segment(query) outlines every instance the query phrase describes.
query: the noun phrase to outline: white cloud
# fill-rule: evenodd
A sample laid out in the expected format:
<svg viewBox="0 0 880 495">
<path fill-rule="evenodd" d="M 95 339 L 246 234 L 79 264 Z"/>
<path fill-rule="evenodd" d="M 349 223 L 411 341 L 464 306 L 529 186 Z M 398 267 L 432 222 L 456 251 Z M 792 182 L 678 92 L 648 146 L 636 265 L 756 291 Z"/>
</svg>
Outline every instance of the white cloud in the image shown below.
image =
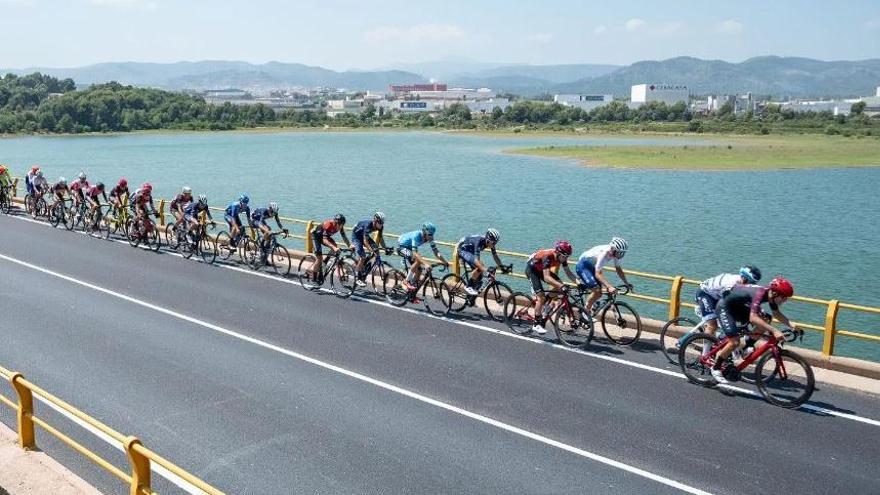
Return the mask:
<svg viewBox="0 0 880 495">
<path fill-rule="evenodd" d="M 526 36 L 527 40 L 535 43 L 539 43 L 543 44 L 548 43 L 552 40 L 553 36 L 551 33 L 537 33 Z"/>
<path fill-rule="evenodd" d="M 606 33 L 608 30 L 607 26 L 603 25 L 600 25 L 593 29 L 593 34 L 597 36 Z"/>
<path fill-rule="evenodd" d="M 633 18 L 626 21 L 625 26 L 626 30 L 632 32 L 638 31 L 643 29 L 647 26 L 647 22 L 645 20 L 638 18 Z"/>
<path fill-rule="evenodd" d="M 90 4 L 97 6 L 106 7 L 129 8 L 137 8 L 149 10 L 155 9 L 158 6 L 156 2 L 151 0 L 88 0 Z"/>
<path fill-rule="evenodd" d="M 743 24 L 735 20 L 731 19 L 726 19 L 717 25 L 716 30 L 717 32 L 727 34 L 740 34 L 743 30 Z"/>
<path fill-rule="evenodd" d="M 424 24 L 405 27 L 383 26 L 371 30 L 364 33 L 364 38 L 370 42 L 385 42 L 392 41 L 396 42 L 413 43 L 428 41 L 433 42 L 449 42 L 462 40 L 466 36 L 464 31 L 460 26 L 445 24 Z"/>
</svg>

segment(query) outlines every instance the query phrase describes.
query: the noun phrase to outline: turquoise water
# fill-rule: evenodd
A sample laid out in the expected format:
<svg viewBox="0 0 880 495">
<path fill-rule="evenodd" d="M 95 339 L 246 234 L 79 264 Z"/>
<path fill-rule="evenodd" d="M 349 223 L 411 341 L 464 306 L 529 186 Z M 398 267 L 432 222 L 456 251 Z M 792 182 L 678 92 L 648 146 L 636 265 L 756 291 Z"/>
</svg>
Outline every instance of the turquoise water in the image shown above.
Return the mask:
<svg viewBox="0 0 880 495">
<path fill-rule="evenodd" d="M 133 182 L 152 181 L 160 197 L 169 197 L 183 184 L 207 193 L 212 204 L 221 206 L 246 190 L 258 205 L 273 199 L 280 203 L 283 215 L 305 218 L 324 218 L 342 210 L 352 222 L 380 209 L 388 215 L 388 231 L 410 231 L 428 219 L 439 225 L 439 238 L 451 240 L 495 226 L 503 233 L 502 248 L 525 252 L 549 246 L 557 239 L 570 238 L 577 252 L 621 234 L 632 245 L 624 266 L 640 270 L 699 278 L 733 270 L 745 262 L 757 264 L 769 275 L 781 273 L 792 279 L 799 294 L 880 307 L 880 297 L 874 283 L 880 279 L 880 206 L 880 169 L 855 168 L 753 172 L 700 172 L 624 170 L 585 168 L 571 161 L 502 154 L 503 149 L 540 145 L 603 144 L 620 141 L 651 145 L 658 141 L 647 139 L 540 137 L 488 137 L 434 133 L 277 132 L 273 133 L 218 133 L 150 134 L 77 137 L 27 137 L 0 139 L 0 162 L 10 163 L 17 175 L 36 162 L 52 177 L 73 176 L 80 170 L 111 184 L 122 174 Z M 880 346 L 839 338 L 838 352 L 880 359 Z M 880 332 L 880 318 L 863 318 L 842 311 L 841 328 Z M 793 303 L 789 311 L 814 323 L 822 320 L 824 311 Z M 665 297 L 669 286 L 633 279 L 644 291 Z M 648 314 L 663 316 L 659 305 L 641 305 Z"/>
</svg>

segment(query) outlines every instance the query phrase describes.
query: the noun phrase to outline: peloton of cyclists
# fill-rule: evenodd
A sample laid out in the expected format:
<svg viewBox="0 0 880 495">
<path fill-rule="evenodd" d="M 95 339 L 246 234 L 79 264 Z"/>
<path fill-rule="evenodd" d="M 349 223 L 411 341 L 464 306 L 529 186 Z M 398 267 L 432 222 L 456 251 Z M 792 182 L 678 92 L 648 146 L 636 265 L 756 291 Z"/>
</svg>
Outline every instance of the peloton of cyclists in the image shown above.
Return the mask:
<svg viewBox="0 0 880 495">
<path fill-rule="evenodd" d="M 328 247 L 334 253 L 338 252 L 340 248 L 332 237 L 337 233 L 339 233 L 346 245 L 351 247 L 351 243 L 345 233 L 344 228 L 346 221 L 346 217 L 341 213 L 337 213 L 333 218 L 327 219 L 313 229 L 311 235 L 313 248 L 315 253 L 315 262 L 311 270 L 313 276 L 321 273 L 323 262 L 323 247 Z"/>
<path fill-rule="evenodd" d="M 459 259 L 463 261 L 471 270 L 470 277 L 464 281 L 465 285 L 465 291 L 470 295 L 474 296 L 478 294 L 483 274 L 487 271 L 480 258 L 481 252 L 485 249 L 490 249 L 496 265 L 500 267 L 502 263 L 496 251 L 496 246 L 500 239 L 500 235 L 499 231 L 493 228 L 489 228 L 484 235 L 472 235 L 460 239 L 456 247 L 456 251 Z"/>
<path fill-rule="evenodd" d="M 424 259 L 418 252 L 419 246 L 428 243 L 434 254 L 443 264 L 449 266 L 448 262 L 439 251 L 434 240 L 434 236 L 437 230 L 435 225 L 431 222 L 425 222 L 419 230 L 406 233 L 399 237 L 397 248 L 397 253 L 401 256 L 404 263 L 408 268 L 406 279 L 407 288 L 410 292 L 414 290 L 419 286 L 422 270 L 422 266 L 426 264 Z"/>
<path fill-rule="evenodd" d="M 613 261 L 617 275 L 627 287 L 632 288 L 627 279 L 620 265 L 620 261 L 628 251 L 628 244 L 623 238 L 613 237 L 609 244 L 598 245 L 582 253 L 578 260 L 575 268 L 581 288 L 592 290 L 585 307 L 589 310 L 592 310 L 594 303 L 601 296 L 603 287 L 612 294 L 618 291 L 603 274 L 603 268 L 609 261 Z"/>
<path fill-rule="evenodd" d="M 568 259 L 574 249 L 567 240 L 557 241 L 554 248 L 538 250 L 529 256 L 526 265 L 525 274 L 531 285 L 532 291 L 536 298 L 535 310 L 535 323 L 531 329 L 538 334 L 545 334 L 544 323 L 545 316 L 543 310 L 545 299 L 545 293 L 543 282 L 550 284 L 554 290 L 566 290 L 566 287 L 559 277 L 556 272 L 561 265 L 572 282 L 577 283 L 577 278 L 568 265 Z"/>
<path fill-rule="evenodd" d="M 373 252 L 379 249 L 380 245 L 388 255 L 392 251 L 385 244 L 383 236 L 384 223 L 386 218 L 384 213 L 377 211 L 372 218 L 359 221 L 353 229 L 352 243 L 357 256 L 356 269 L 357 276 L 356 283 L 359 286 L 366 286 L 365 282 L 366 274 L 362 272 L 366 256 L 366 248 Z M 378 244 L 373 239 L 370 234 L 375 231 L 377 234 Z"/>
</svg>

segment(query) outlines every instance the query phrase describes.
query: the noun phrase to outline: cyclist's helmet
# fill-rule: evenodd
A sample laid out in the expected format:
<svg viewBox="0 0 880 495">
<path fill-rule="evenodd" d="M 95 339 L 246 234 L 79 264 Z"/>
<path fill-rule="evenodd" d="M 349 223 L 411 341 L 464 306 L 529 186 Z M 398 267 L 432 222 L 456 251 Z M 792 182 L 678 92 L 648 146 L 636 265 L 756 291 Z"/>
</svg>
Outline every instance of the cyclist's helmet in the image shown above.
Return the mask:
<svg viewBox="0 0 880 495">
<path fill-rule="evenodd" d="M 239 202 L 244 205 L 247 205 L 249 202 L 249 196 L 246 194 L 242 193 L 239 198 Z"/>
<path fill-rule="evenodd" d="M 762 275 L 760 270 L 758 267 L 751 265 L 745 265 L 740 269 L 739 273 L 741 277 L 751 284 L 754 284 L 761 280 Z"/>
<path fill-rule="evenodd" d="M 126 179 L 125 178 L 121 178 L 118 183 L 118 187 L 123 188 L 127 187 L 128 184 Z"/>
<path fill-rule="evenodd" d="M 151 193 L 152 191 L 152 185 L 149 183 L 144 183 L 141 189 L 145 192 L 147 193 Z"/>
<path fill-rule="evenodd" d="M 500 234 L 498 230 L 493 228 L 488 228 L 486 234 L 486 238 L 490 241 L 497 243 L 500 239 Z"/>
<path fill-rule="evenodd" d="M 346 219 L 344 215 L 340 213 L 339 213 L 334 216 L 334 220 L 340 225 L 344 225 L 346 223 Z"/>
<path fill-rule="evenodd" d="M 85 173 L 81 171 L 78 176 L 78 180 L 81 182 L 85 182 L 87 179 L 87 177 Z"/>
<path fill-rule="evenodd" d="M 571 255 L 573 251 L 572 245 L 567 241 L 563 240 L 561 241 L 557 241 L 555 245 L 555 249 L 558 253 L 562 255 L 567 256 Z"/>
<path fill-rule="evenodd" d="M 7 170 L 6 166 L 2 165 L 0 165 L 0 174 L 2 174 L 6 172 Z"/>
<path fill-rule="evenodd" d="M 58 182 L 61 185 L 66 185 L 67 183 L 66 178 L 64 177 L 59 177 Z"/>
<path fill-rule="evenodd" d="M 99 191 L 103 191 L 105 188 L 105 186 L 103 182 L 98 182 L 96 185 L 96 186 Z"/>
<path fill-rule="evenodd" d="M 770 283 L 770 289 L 775 293 L 783 297 L 788 298 L 792 296 L 794 292 L 793 285 L 786 279 L 780 276 L 776 276 Z"/>
<path fill-rule="evenodd" d="M 431 222 L 426 222 L 422 225 L 422 229 L 432 236 L 434 236 L 436 232 L 436 226 Z"/>
<path fill-rule="evenodd" d="M 204 194 L 200 194 L 198 197 L 198 203 L 202 205 L 206 205 L 207 203 L 207 196 Z"/>
<path fill-rule="evenodd" d="M 621 259 L 624 256 L 628 249 L 628 245 L 625 239 L 618 237 L 613 237 L 610 243 L 610 245 L 615 251 Z"/>
<path fill-rule="evenodd" d="M 37 165 L 33 165 L 35 166 L 32 166 L 31 171 L 32 173 L 36 173 L 41 168 Z"/>
<path fill-rule="evenodd" d="M 380 211 L 376 211 L 373 218 L 374 220 L 379 222 L 380 224 L 384 224 L 386 217 L 384 213 Z"/>
<path fill-rule="evenodd" d="M 184 186 L 182 189 L 182 194 L 192 194 L 192 190 L 191 187 L 187 186 Z"/>
<path fill-rule="evenodd" d="M 273 214 L 278 212 L 278 207 L 279 209 L 277 202 L 273 201 L 270 201 L 268 205 L 268 210 Z"/>
</svg>

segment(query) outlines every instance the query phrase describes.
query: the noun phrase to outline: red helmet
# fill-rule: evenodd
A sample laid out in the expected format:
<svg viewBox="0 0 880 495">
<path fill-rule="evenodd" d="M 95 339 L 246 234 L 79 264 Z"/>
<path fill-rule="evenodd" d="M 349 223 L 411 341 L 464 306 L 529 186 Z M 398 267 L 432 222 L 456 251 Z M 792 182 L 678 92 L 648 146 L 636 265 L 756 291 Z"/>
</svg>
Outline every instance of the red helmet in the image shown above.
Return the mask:
<svg viewBox="0 0 880 495">
<path fill-rule="evenodd" d="M 4 165 L 0 165 L 0 174 L 5 173 L 7 169 L 8 168 Z"/>
<path fill-rule="evenodd" d="M 150 193 L 152 190 L 152 185 L 149 183 L 144 183 L 142 187 L 142 190 L 148 193 Z"/>
<path fill-rule="evenodd" d="M 125 178 L 121 178 L 118 183 L 118 186 L 121 187 L 127 187 L 127 181 Z"/>
<path fill-rule="evenodd" d="M 556 251 L 561 254 L 567 256 L 571 255 L 573 251 L 571 244 L 567 241 L 563 240 L 556 242 L 555 247 Z"/>
<path fill-rule="evenodd" d="M 787 280 L 781 276 L 777 276 L 771 281 L 770 285 L 770 289 L 775 293 L 783 297 L 788 298 L 792 296 L 794 292 L 793 285 Z"/>
</svg>

